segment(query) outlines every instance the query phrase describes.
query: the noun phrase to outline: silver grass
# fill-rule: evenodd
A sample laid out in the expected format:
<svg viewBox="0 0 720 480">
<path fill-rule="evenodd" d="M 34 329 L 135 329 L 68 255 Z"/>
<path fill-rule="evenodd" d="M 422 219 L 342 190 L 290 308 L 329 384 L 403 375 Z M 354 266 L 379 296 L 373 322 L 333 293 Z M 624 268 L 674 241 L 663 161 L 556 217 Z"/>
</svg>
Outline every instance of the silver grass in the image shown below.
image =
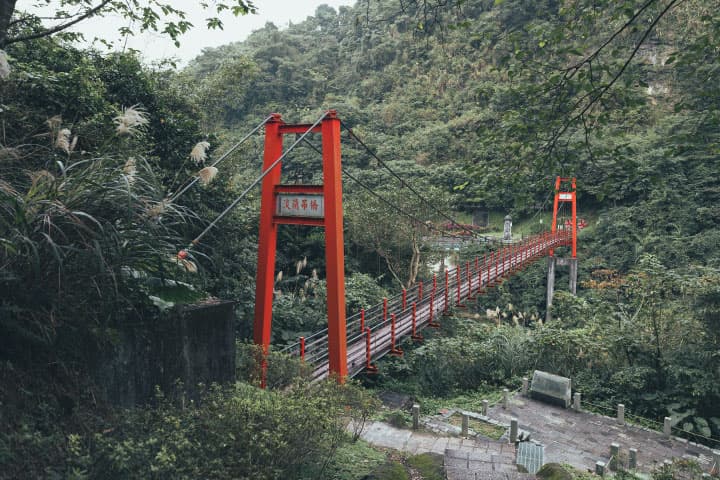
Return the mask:
<svg viewBox="0 0 720 480">
<path fill-rule="evenodd" d="M 197 165 L 203 164 L 207 158 L 207 151 L 210 147 L 210 143 L 206 141 L 201 141 L 196 144 L 191 151 L 190 156 L 191 160 Z"/>
<path fill-rule="evenodd" d="M 202 185 L 207 185 L 212 182 L 212 180 L 216 177 L 218 173 L 218 169 L 215 167 L 209 166 L 202 169 L 198 172 L 198 176 Z"/>
<path fill-rule="evenodd" d="M 71 130 L 66 128 L 59 130 L 55 143 L 56 148 L 64 151 L 69 154 L 71 150 L 70 138 L 71 134 Z"/>
<path fill-rule="evenodd" d="M 62 116 L 58 114 L 51 117 L 46 121 L 46 123 L 51 131 L 55 131 L 56 130 L 61 126 L 62 122 Z"/>
<path fill-rule="evenodd" d="M 120 136 L 128 135 L 129 136 L 134 136 L 139 134 L 149 122 L 146 112 L 136 105 L 130 106 L 132 107 L 123 108 L 122 113 L 114 118 L 113 120 L 116 125 L 116 134 Z"/>
</svg>

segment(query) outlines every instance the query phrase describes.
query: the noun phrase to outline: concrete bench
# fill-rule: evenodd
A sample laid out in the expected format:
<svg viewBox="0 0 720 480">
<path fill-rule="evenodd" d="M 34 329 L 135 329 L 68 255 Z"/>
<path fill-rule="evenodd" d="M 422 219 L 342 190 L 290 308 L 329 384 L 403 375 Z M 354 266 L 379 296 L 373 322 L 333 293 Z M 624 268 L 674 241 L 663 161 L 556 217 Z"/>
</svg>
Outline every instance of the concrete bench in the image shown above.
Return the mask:
<svg viewBox="0 0 720 480">
<path fill-rule="evenodd" d="M 541 371 L 536 370 L 533 375 L 530 391 L 530 396 L 538 400 L 568 408 L 571 403 L 571 379 Z"/>
</svg>

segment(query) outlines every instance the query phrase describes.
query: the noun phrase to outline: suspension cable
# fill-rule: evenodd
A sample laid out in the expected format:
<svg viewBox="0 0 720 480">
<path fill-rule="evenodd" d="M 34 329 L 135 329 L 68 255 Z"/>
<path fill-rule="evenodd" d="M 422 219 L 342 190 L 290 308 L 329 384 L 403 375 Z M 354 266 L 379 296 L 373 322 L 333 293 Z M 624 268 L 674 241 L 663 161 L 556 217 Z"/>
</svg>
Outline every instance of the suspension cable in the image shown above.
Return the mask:
<svg viewBox="0 0 720 480">
<path fill-rule="evenodd" d="M 459 223 L 447 214 L 431 203 L 427 200 L 383 161 L 379 157 L 371 148 L 367 145 L 341 120 L 341 124 L 349 134 L 354 139 L 365 148 L 368 153 L 382 166 L 388 170 L 404 187 L 406 187 L 422 201 L 425 204 L 441 216 L 447 219 L 454 225 L 467 232 L 474 237 L 481 237 L 488 241 L 486 237 L 478 234 L 472 230 Z"/>
<path fill-rule="evenodd" d="M 254 187 L 261 181 L 309 134 L 316 127 L 327 117 L 327 111 L 318 118 L 316 122 L 309 127 L 295 142 L 258 177 L 222 212 L 189 244 L 186 250 L 180 252 L 179 255 L 187 255 L 187 249 L 196 246 L 205 235 L 221 220 L 234 209 L 247 194 Z"/>
<path fill-rule="evenodd" d="M 342 173 L 355 182 L 369 193 L 380 201 L 399 213 L 424 226 L 431 230 L 437 231 L 439 233 L 445 234 L 446 232 L 428 223 L 424 222 L 415 215 L 406 211 L 391 201 L 387 199 L 378 193 L 369 185 L 352 174 L 350 172 L 347 168 L 342 167 Z M 305 143 L 318 153 L 322 155 L 322 152 L 306 138 Z"/>
<path fill-rule="evenodd" d="M 214 167 L 221 162 L 236 150 L 269 121 L 269 120 L 273 118 L 271 114 L 260 123 L 251 131 L 235 144 L 219 158 L 209 166 Z M 167 198 L 167 202 L 173 202 L 200 180 L 200 175 L 194 175 L 187 185 L 186 185 L 176 192 Z"/>
</svg>

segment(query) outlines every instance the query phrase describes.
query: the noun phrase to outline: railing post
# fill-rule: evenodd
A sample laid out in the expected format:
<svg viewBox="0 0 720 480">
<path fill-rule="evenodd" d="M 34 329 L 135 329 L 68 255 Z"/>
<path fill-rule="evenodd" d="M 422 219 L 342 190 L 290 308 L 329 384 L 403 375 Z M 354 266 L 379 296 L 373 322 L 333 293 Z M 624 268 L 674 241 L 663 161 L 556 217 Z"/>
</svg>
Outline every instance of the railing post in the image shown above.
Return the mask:
<svg viewBox="0 0 720 480">
<path fill-rule="evenodd" d="M 620 445 L 614 441 L 610 446 L 610 460 L 608 466 L 609 470 L 616 470 L 619 464 L 618 457 L 619 457 Z"/>
<path fill-rule="evenodd" d="M 436 292 L 437 288 L 437 275 L 435 272 L 433 275 L 433 285 L 432 292 L 433 296 Z"/>
<path fill-rule="evenodd" d="M 300 357 L 304 362 L 305 356 L 305 337 L 301 337 L 299 338 L 300 346 Z"/>
<path fill-rule="evenodd" d="M 459 308 L 460 307 L 462 306 L 461 301 L 462 301 L 461 294 L 461 268 L 459 264 L 456 268 L 456 281 L 457 289 L 456 304 Z"/>
<path fill-rule="evenodd" d="M 670 438 L 671 435 L 672 425 L 671 423 L 672 421 L 671 417 L 664 417 L 663 428 L 663 436 L 666 438 Z"/>
<path fill-rule="evenodd" d="M 430 306 L 429 317 L 428 326 L 434 328 L 439 328 L 440 326 L 441 325 L 433 321 L 435 307 L 434 309 L 434 293 L 432 293 L 430 297 Z"/>
<path fill-rule="evenodd" d="M 487 268 L 487 281 L 486 285 L 489 287 L 492 287 L 494 283 L 491 280 L 492 269 L 494 260 L 494 251 L 491 251 L 489 257 L 489 262 Z"/>
<path fill-rule="evenodd" d="M 423 282 L 421 281 L 419 282 L 418 283 L 418 298 L 420 302 L 421 300 L 422 302 L 424 293 L 423 292 Z"/>
<path fill-rule="evenodd" d="M 468 290 L 467 297 L 468 299 L 472 299 L 473 292 L 472 287 L 472 274 L 470 268 L 470 262 L 466 262 L 466 270 L 468 286 Z"/>
<path fill-rule="evenodd" d="M 444 308 L 443 310 L 445 314 L 446 312 L 447 314 L 449 305 L 448 306 L 449 300 L 449 270 L 445 269 L 445 280 L 444 301 Z"/>
<path fill-rule="evenodd" d="M 388 307 L 388 300 L 387 298 L 383 298 L 383 323 L 384 325 L 387 321 Z"/>
<path fill-rule="evenodd" d="M 508 267 L 508 271 L 512 276 L 513 270 L 513 254 L 515 251 L 515 244 L 511 243 L 508 247 L 508 257 L 510 260 Z"/>
<path fill-rule="evenodd" d="M 401 356 L 403 353 L 401 349 L 396 347 L 396 316 L 393 312 L 391 315 L 391 349 L 389 353 L 393 355 Z"/>
<path fill-rule="evenodd" d="M 371 356 L 372 358 L 371 351 L 371 330 L 369 327 L 365 330 L 366 334 L 366 370 L 370 373 L 376 373 L 378 370 L 376 366 L 371 363 Z"/>
<path fill-rule="evenodd" d="M 416 324 L 417 320 L 416 315 L 416 302 L 412 302 L 412 331 L 411 338 L 414 340 L 419 341 L 423 340 L 423 339 L 422 335 L 418 335 L 417 333 Z"/>
<path fill-rule="evenodd" d="M 476 261 L 477 281 L 477 288 L 476 293 L 479 294 L 482 292 L 482 270 L 478 264 L 477 260 L 478 260 L 476 257 Z"/>
<path fill-rule="evenodd" d="M 498 272 L 499 260 L 499 252 L 497 252 L 498 254 L 495 255 L 495 269 L 494 282 L 492 282 L 496 284 L 499 283 Z"/>
</svg>

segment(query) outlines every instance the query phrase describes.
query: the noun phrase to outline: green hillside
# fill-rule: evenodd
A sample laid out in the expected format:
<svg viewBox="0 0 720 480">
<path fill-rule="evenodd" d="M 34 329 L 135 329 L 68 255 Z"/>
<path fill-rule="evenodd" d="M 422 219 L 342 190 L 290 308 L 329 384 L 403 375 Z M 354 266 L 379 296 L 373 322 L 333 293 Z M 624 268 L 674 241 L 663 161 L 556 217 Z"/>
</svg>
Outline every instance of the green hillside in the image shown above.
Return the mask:
<svg viewBox="0 0 720 480">
<path fill-rule="evenodd" d="M 426 406 L 471 408 L 538 369 L 572 377 L 573 386 L 600 409 L 625 403 L 628 413 L 656 421 L 671 415 L 677 434 L 713 446 L 720 440 L 720 62 L 720 15 L 714 1 L 683 0 L 362 0 L 352 7 L 319 7 L 313 16 L 282 29 L 269 23 L 242 42 L 207 49 L 184 69 L 143 65 L 135 51 L 109 54 L 77 47 L 74 34 L 45 35 L 38 18 L 18 11 L 0 23 L 0 421 L 0 478 L 341 478 L 359 478 L 371 471 L 357 456 L 382 464 L 387 455 L 354 444 L 344 430 L 349 417 L 366 419 L 377 406 L 373 391 L 391 390 L 408 394 Z M 489 212 L 489 234 L 498 234 L 504 215 L 513 215 L 516 236 L 532 234 L 549 225 L 555 176 L 577 177 L 580 216 L 589 224 L 579 235 L 579 290 L 576 297 L 565 291 L 567 272 L 560 270 L 552 321 L 545 320 L 545 262 L 540 262 L 487 293 L 460 315 L 451 317 L 420 346 L 405 345 L 405 357 L 381 361 L 380 374 L 348 387 L 307 383 L 307 366 L 273 353 L 272 390 L 257 390 L 258 350 L 238 342 L 237 385 L 201 386 L 191 400 L 180 384 L 147 400 L 148 406 L 120 409 L 107 383 L 111 362 L 128 357 L 127 343 L 170 332 L 174 305 L 229 299 L 235 303 L 235 333 L 239 340 L 250 338 L 254 305 L 259 190 L 255 190 L 182 260 L 176 256 L 261 173 L 263 139 L 260 133 L 237 149 L 215 172 L 204 169 L 274 111 L 290 123 L 312 122 L 331 108 L 377 156 L 343 133 L 343 162 L 350 176 L 344 182 L 347 305 L 350 315 L 427 277 L 444 253 L 433 248 L 426 227 L 440 228 L 452 218 L 468 224 L 476 211 Z M 312 227 L 282 226 L 279 236 L 272 339 L 277 349 L 326 325 L 324 235 Z M 300 144 L 282 165 L 286 183 L 320 183 L 319 142 Z M 486 253 L 488 247 L 475 245 L 454 254 L 460 262 Z M 200 170 L 205 178 L 177 199 L 167 200 Z M 419 200 L 383 166 L 387 165 L 428 201 Z M 153 9 L 131 17 L 149 29 Z M 385 470 L 403 470 L 391 457 Z"/>
</svg>

